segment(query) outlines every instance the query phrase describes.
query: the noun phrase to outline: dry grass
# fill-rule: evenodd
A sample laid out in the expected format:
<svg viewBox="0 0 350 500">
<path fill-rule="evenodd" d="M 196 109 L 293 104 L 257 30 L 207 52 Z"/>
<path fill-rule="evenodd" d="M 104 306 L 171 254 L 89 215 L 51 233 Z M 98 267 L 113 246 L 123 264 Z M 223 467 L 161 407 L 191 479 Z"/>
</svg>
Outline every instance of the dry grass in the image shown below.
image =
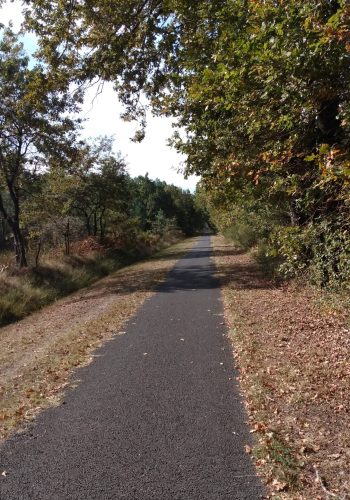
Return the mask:
<svg viewBox="0 0 350 500">
<path fill-rule="evenodd" d="M 71 373 L 75 368 L 91 361 L 93 351 L 104 342 L 116 335 L 122 335 L 123 324 L 152 293 L 154 289 L 166 276 L 177 260 L 193 246 L 195 239 L 190 239 L 166 249 L 147 261 L 127 267 L 97 282 L 91 286 L 62 299 L 51 305 L 14 324 L 8 325 L 0 330 L 0 375 L 1 379 L 0 394 L 0 437 L 4 438 L 28 421 L 32 420 L 39 411 L 58 402 L 64 389 L 69 383 Z"/>
<path fill-rule="evenodd" d="M 257 437 L 257 445 L 253 451 L 257 465 L 270 489 L 273 498 L 313 500 L 331 498 L 338 499 L 350 499 L 350 332 L 344 309 L 320 308 L 321 298 L 320 293 L 295 284 L 277 284 L 267 278 L 248 255 L 236 251 L 231 244 L 220 237 L 215 237 L 214 242 L 216 253 L 215 258 L 222 282 L 226 316 L 231 329 L 233 347 L 240 371 L 241 386 L 244 392 L 253 431 Z"/>
<path fill-rule="evenodd" d="M 39 267 L 20 270 L 12 269 L 0 274 L 0 327 L 22 318 L 48 304 L 66 295 L 82 288 L 120 268 L 128 261 L 122 253 L 107 256 L 96 253 L 91 253 L 86 256 L 72 256 L 53 259 L 46 259 Z"/>
<path fill-rule="evenodd" d="M 101 244 L 97 238 L 90 237 L 76 242 L 71 246 L 71 255 L 67 256 L 62 255 L 62 250 L 56 247 L 43 256 L 39 266 L 22 269 L 14 268 L 14 263 L 7 265 L 0 265 L 0 327 L 20 319 L 48 304 L 71 293 L 89 285 L 126 265 L 147 257 L 162 249 L 184 238 L 178 231 L 165 234 L 162 239 L 157 235 L 148 235 L 145 243 L 136 240 L 129 247 L 117 248 L 113 246 L 114 242 L 108 245 Z M 2 258 L 5 262 L 9 255 L 5 252 L 3 256 L 0 252 L 0 263 Z M 13 254 L 10 259 L 13 261 Z"/>
</svg>

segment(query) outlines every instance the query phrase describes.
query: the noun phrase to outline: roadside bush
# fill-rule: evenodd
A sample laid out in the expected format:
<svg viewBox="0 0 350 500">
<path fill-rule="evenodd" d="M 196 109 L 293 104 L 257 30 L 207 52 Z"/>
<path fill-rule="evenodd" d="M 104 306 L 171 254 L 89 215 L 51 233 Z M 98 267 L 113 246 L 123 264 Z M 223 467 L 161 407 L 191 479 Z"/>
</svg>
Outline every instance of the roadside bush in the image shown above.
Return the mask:
<svg viewBox="0 0 350 500">
<path fill-rule="evenodd" d="M 270 255 L 278 254 L 283 258 L 283 262 L 279 267 L 280 273 L 286 277 L 305 276 L 309 282 L 321 287 L 336 288 L 350 288 L 350 236 L 349 225 L 339 221 L 324 220 L 313 222 L 303 227 L 292 226 L 276 228 L 270 240 Z"/>
<path fill-rule="evenodd" d="M 272 209 L 268 210 L 255 206 L 255 212 L 242 206 L 233 208 L 229 220 L 226 216 L 220 230 L 225 237 L 231 240 L 240 248 L 246 250 L 252 250 L 254 257 L 267 273 L 286 278 L 303 277 L 312 284 L 322 288 L 339 289 L 350 289 L 350 225 L 344 216 L 315 219 L 303 225 L 286 225 L 286 221 L 276 217 Z"/>
<path fill-rule="evenodd" d="M 312 252 L 312 259 L 310 267 L 310 274 L 314 282 L 321 286 L 327 286 L 333 288 L 341 287 L 350 289 L 350 227 L 345 228 L 340 224 L 324 221 L 315 228 L 313 243 L 311 248 Z"/>
<path fill-rule="evenodd" d="M 243 222 L 237 221 L 230 226 L 224 229 L 223 233 L 225 237 L 233 241 L 236 245 L 245 250 L 249 249 L 255 245 L 258 241 L 258 235 L 255 230 L 255 228 L 247 223 Z"/>
<path fill-rule="evenodd" d="M 241 207 L 234 207 L 231 214 L 230 221 L 223 226 L 222 232 L 227 238 L 231 240 L 242 249 L 247 250 L 258 245 L 260 241 L 266 240 L 275 224 L 275 218 L 273 212 L 267 209 L 262 209 L 258 206 L 251 208 Z"/>
<path fill-rule="evenodd" d="M 253 249 L 252 254 L 256 262 L 260 265 L 263 270 L 268 276 L 276 278 L 280 276 L 279 269 L 282 263 L 282 258 L 278 253 L 275 248 L 273 248 L 268 238 L 264 238 L 259 240 L 257 244 Z"/>
</svg>

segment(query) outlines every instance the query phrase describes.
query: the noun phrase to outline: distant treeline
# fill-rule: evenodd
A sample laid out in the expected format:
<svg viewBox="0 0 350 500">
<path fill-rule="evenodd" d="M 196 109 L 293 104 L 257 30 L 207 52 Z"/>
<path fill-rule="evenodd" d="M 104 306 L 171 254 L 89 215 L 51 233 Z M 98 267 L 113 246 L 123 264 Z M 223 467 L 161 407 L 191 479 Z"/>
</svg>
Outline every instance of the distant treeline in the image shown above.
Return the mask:
<svg viewBox="0 0 350 500">
<path fill-rule="evenodd" d="M 125 163 L 121 156 L 113 154 L 111 139 L 100 138 L 90 143 L 86 142 L 79 145 L 79 162 L 73 164 L 67 169 L 66 165 L 52 165 L 42 171 L 34 172 L 26 178 L 27 171 L 23 170 L 19 195 L 20 216 L 19 221 L 20 237 L 17 241 L 10 225 L 2 213 L 0 236 L 0 250 L 13 250 L 18 266 L 37 265 L 42 253 L 46 253 L 52 249 L 61 250 L 67 255 L 89 236 L 90 245 L 93 251 L 93 240 L 112 248 L 127 249 L 139 245 L 151 245 L 155 235 L 161 237 L 169 233 L 180 232 L 188 237 L 206 226 L 206 214 L 197 204 L 194 195 L 188 191 L 162 181 L 149 179 L 148 174 L 132 178 L 127 172 Z M 8 190 L 1 190 L 1 196 L 5 214 L 12 218 L 15 209 Z"/>
</svg>

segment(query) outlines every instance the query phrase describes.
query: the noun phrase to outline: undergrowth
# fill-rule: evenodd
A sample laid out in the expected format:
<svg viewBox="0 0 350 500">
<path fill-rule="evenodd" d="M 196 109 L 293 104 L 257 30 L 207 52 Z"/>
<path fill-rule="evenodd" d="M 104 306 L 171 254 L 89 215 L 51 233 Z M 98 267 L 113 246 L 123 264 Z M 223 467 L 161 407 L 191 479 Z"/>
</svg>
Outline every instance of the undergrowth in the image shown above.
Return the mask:
<svg viewBox="0 0 350 500">
<path fill-rule="evenodd" d="M 108 249 L 102 252 L 91 252 L 84 255 L 73 255 L 57 257 L 50 256 L 44 257 L 42 261 L 38 266 L 20 270 L 9 269 L 0 273 L 0 327 L 20 319 L 50 303 L 71 293 L 87 286 L 99 279 L 104 277 L 126 265 L 151 255 L 162 248 L 180 239 L 179 233 L 165 236 L 162 240 L 157 239 L 150 245 L 141 245 L 123 249 Z"/>
</svg>

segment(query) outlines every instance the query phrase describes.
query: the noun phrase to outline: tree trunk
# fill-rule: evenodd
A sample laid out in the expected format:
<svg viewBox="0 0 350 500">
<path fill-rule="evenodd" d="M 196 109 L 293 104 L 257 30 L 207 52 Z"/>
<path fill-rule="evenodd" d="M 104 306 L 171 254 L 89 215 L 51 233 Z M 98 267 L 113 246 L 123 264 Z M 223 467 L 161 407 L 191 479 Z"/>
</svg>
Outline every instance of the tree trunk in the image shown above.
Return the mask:
<svg viewBox="0 0 350 500">
<path fill-rule="evenodd" d="M 98 232 L 97 223 L 97 212 L 95 211 L 94 210 L 93 219 L 94 224 L 93 229 L 93 236 L 97 236 L 97 230 Z"/>
<path fill-rule="evenodd" d="M 85 218 L 85 224 L 88 236 L 91 236 L 91 228 L 90 219 L 90 215 L 87 215 L 86 213 Z"/>
<path fill-rule="evenodd" d="M 16 261 L 16 265 L 20 268 L 27 267 L 27 263 L 25 243 L 18 221 L 11 221 L 10 225 L 13 233 L 14 241 L 14 248 Z"/>
<path fill-rule="evenodd" d="M 4 206 L 2 198 L 0 194 L 0 211 L 3 215 L 4 219 L 7 223 L 10 228 L 13 235 L 14 243 L 14 248 L 16 263 L 17 266 L 21 268 L 27 266 L 26 250 L 24 238 L 22 232 L 20 228 L 19 217 L 19 205 L 16 199 L 14 205 L 15 211 L 14 216 L 10 216 Z"/>
<path fill-rule="evenodd" d="M 101 213 L 99 222 L 100 224 L 100 237 L 101 239 L 104 238 L 105 234 L 106 222 L 104 218 L 105 209 L 103 209 Z"/>
<path fill-rule="evenodd" d="M 70 255 L 70 223 L 69 219 L 68 219 L 66 227 L 66 230 L 64 234 L 65 242 L 65 253 L 66 255 Z"/>
<path fill-rule="evenodd" d="M 41 252 L 42 243 L 41 238 L 38 243 L 37 252 L 36 251 L 35 262 L 35 267 L 38 267 L 40 254 Z"/>
</svg>

